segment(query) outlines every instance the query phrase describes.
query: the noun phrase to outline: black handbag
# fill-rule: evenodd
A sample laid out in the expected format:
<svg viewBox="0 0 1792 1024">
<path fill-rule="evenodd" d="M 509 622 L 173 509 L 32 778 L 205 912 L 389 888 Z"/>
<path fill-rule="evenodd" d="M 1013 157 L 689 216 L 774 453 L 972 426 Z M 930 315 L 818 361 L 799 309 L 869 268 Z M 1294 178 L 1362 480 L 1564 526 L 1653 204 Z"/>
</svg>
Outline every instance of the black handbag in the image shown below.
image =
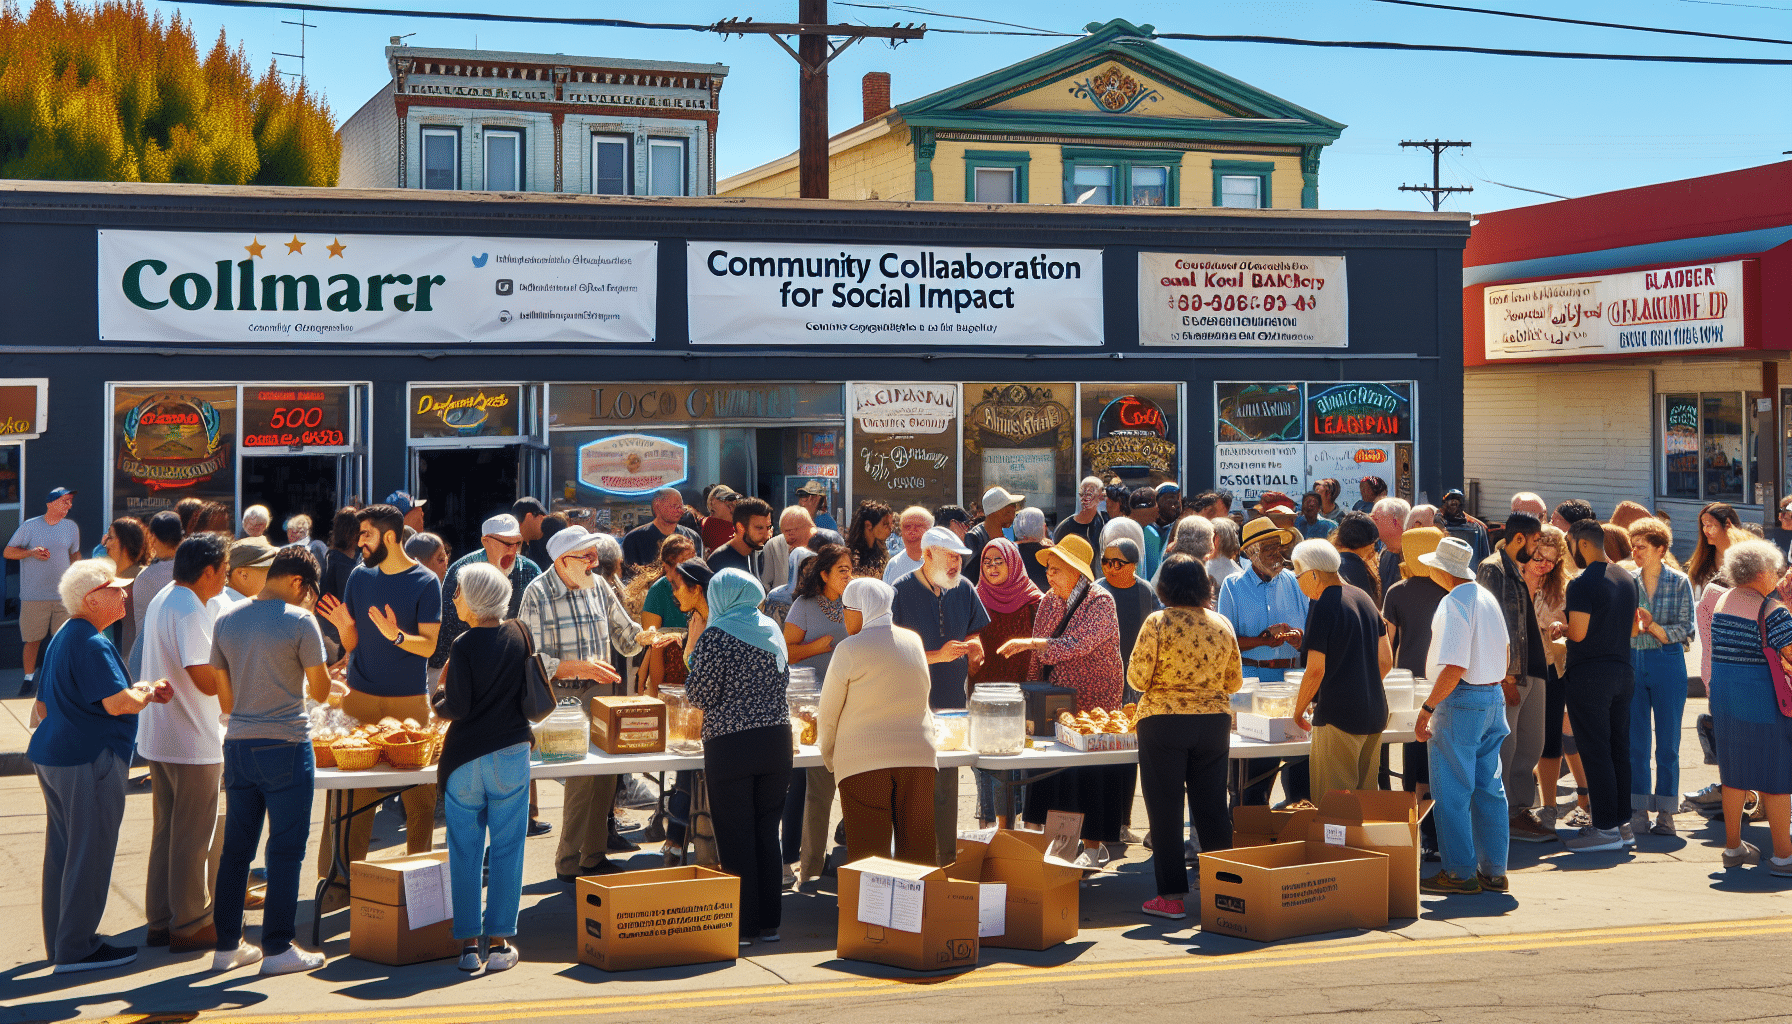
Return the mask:
<svg viewBox="0 0 1792 1024">
<path fill-rule="evenodd" d="M 518 620 L 513 619 L 509 622 L 521 636 L 527 653 L 523 669 L 525 681 L 521 697 L 523 714 L 533 723 L 541 723 L 557 708 L 557 700 L 552 682 L 552 676 L 547 671 L 540 655 L 536 652 L 527 628 Z"/>
</svg>

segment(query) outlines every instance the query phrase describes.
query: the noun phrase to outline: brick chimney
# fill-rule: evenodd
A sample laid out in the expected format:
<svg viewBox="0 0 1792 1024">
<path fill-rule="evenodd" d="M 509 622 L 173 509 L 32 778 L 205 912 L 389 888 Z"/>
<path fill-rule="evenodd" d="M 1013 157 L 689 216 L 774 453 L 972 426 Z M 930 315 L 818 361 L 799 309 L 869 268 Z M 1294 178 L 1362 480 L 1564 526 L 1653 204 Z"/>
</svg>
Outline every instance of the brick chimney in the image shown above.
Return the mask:
<svg viewBox="0 0 1792 1024">
<path fill-rule="evenodd" d="M 868 72 L 863 76 L 862 83 L 863 121 L 869 121 L 888 113 L 892 108 L 890 97 L 891 77 L 888 72 Z"/>
</svg>

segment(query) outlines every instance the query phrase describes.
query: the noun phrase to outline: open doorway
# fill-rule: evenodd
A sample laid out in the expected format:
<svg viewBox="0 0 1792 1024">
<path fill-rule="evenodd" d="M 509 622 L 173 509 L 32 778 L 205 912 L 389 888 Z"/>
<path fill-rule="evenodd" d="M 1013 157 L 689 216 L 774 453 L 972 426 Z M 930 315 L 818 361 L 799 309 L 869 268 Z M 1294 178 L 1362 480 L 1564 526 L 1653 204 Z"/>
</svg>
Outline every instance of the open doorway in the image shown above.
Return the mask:
<svg viewBox="0 0 1792 1024">
<path fill-rule="evenodd" d="M 442 536 L 451 546 L 453 558 L 470 552 L 479 542 L 479 528 L 485 519 L 499 512 L 507 512 L 518 496 L 519 456 L 514 446 L 452 450 L 416 449 L 419 497 L 429 503 L 424 511 L 428 528 Z"/>
<path fill-rule="evenodd" d="M 327 542 L 334 513 L 339 504 L 339 456 L 331 455 L 252 456 L 242 458 L 241 496 L 244 507 L 258 504 L 266 506 L 272 514 L 268 537 L 279 545 L 286 544 L 285 522 L 293 515 L 304 514 L 312 519 L 311 536 Z"/>
</svg>

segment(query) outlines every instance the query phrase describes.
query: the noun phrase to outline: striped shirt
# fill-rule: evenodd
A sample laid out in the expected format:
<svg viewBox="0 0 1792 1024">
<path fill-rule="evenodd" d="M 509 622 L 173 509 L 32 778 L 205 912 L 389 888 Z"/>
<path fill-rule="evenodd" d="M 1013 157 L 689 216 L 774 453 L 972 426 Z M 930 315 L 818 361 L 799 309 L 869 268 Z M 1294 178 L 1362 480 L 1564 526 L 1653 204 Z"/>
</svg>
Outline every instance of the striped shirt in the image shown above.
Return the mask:
<svg viewBox="0 0 1792 1024">
<path fill-rule="evenodd" d="M 609 663 L 611 648 L 629 657 L 641 651 L 637 636 L 643 627 L 631 620 L 612 588 L 594 575 L 592 587 L 578 590 L 569 589 L 555 569 L 542 572 L 525 590 L 517 617 L 527 630 L 550 675 L 556 671 L 562 659 Z M 557 689 L 568 680 L 556 680 Z"/>
</svg>

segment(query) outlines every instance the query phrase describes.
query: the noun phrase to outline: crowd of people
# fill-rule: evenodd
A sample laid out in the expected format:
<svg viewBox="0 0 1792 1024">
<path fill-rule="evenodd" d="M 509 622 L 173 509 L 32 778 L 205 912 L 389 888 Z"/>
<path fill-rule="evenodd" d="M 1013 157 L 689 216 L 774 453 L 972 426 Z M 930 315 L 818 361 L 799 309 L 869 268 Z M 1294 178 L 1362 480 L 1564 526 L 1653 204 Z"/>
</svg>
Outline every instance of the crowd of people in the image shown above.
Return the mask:
<svg viewBox="0 0 1792 1024">
<path fill-rule="evenodd" d="M 1559 842 L 1575 853 L 1623 849 L 1641 832 L 1676 835 L 1686 644 L 1702 638 L 1720 784 L 1690 799 L 1724 818 L 1726 868 L 1759 863 L 1792 877 L 1792 626 L 1785 558 L 1720 503 L 1701 511 L 1692 559 L 1681 569 L 1667 517 L 1626 501 L 1603 523 L 1587 502 L 1518 494 L 1496 530 L 1467 513 L 1461 490 L 1415 508 L 1369 477 L 1348 509 L 1331 479 L 1296 500 L 1271 490 L 1246 509 L 1216 489 L 1186 497 L 1175 482 L 1135 487 L 1091 476 L 1079 482 L 1075 512 L 1054 525 L 1023 496 L 992 486 L 974 509 L 858 503 L 844 532 L 826 511 L 826 488 L 805 486 L 787 509 L 715 484 L 695 509 L 673 488 L 652 497 L 652 518 L 620 538 L 589 530 L 528 497 L 484 520 L 479 549 L 454 556 L 410 494 L 336 513 L 326 542 L 294 516 L 277 546 L 265 508 L 242 516 L 199 502 L 109 526 L 101 553 L 84 560 L 63 489 L 5 547 L 22 564 L 27 683 L 38 695 L 31 748 L 48 814 L 42 897 L 46 948 L 59 973 L 120 965 L 137 955 L 98 936 L 133 756 L 148 762 L 154 812 L 145 904 L 149 945 L 213 953 L 214 970 L 310 971 L 323 957 L 294 945 L 300 873 L 310 830 L 314 770 L 307 707 L 331 700 L 356 721 L 448 721 L 436 784 L 404 790 L 406 849 L 432 849 L 438 801 L 444 809 L 461 967 L 494 971 L 514 966 L 525 838 L 547 833 L 530 780 L 530 674 L 537 665 L 563 705 L 600 694 L 674 687 L 703 713 L 704 771 L 681 773 L 665 825 L 667 863 L 682 861 L 701 800 L 721 868 L 741 878 L 741 943 L 778 940 L 781 891 L 827 871 L 835 799 L 847 856 L 949 863 L 959 829 L 959 772 L 938 769 L 935 716 L 965 709 L 979 684 L 1045 682 L 1072 690 L 1077 711 L 1136 709 L 1138 764 L 1074 767 L 1026 785 L 1018 822 L 1008 821 L 989 773 L 976 771 L 978 826 L 1040 827 L 1050 810 L 1082 815 L 1081 867 L 1098 869 L 1115 843 L 1144 841 L 1152 850 L 1156 891 L 1143 913 L 1184 918 L 1193 857 L 1230 847 L 1231 699 L 1247 682 L 1298 682 L 1293 719 L 1313 740 L 1307 758 L 1248 761 L 1244 803 L 1288 803 L 1392 784 L 1384 677 L 1403 668 L 1429 686 L 1400 763 L 1401 784 L 1436 801 L 1426 832 L 1428 893 L 1506 892 L 1509 842 Z M 561 882 L 616 871 L 618 776 L 576 775 L 566 781 L 554 871 Z M 794 770 L 788 692 L 793 667 L 821 681 L 817 728 L 822 767 Z M 321 841 L 320 878 L 338 843 L 360 860 L 372 844 L 369 813 Z M 1554 798 L 1566 758 L 1578 799 L 1563 817 Z M 1772 853 L 1743 841 L 1744 823 L 1765 816 Z M 259 945 L 243 939 L 244 908 L 264 909 Z M 247 885 L 265 825 L 265 892 Z M 346 882 L 326 893 L 317 914 L 346 904 Z M 1142 793 L 1148 834 L 1134 832 L 1134 792 Z M 349 796 L 351 809 L 386 799 L 368 789 Z"/>
</svg>

